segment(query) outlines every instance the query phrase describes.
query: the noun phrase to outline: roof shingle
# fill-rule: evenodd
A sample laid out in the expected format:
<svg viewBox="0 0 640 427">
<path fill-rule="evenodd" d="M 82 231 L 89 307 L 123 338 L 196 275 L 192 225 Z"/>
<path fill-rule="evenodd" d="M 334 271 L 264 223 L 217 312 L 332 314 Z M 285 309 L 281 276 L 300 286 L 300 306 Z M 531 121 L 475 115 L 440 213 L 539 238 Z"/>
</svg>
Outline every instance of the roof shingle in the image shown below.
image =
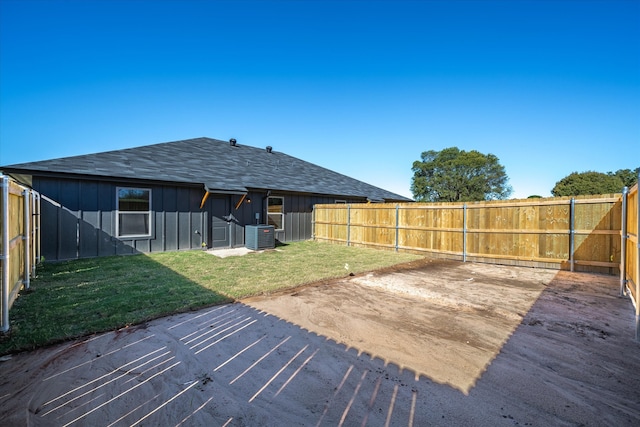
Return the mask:
<svg viewBox="0 0 640 427">
<path fill-rule="evenodd" d="M 233 146 L 229 142 L 204 137 L 106 152 L 12 165 L 3 167 L 6 172 L 26 173 L 31 172 L 64 173 L 115 178 L 124 178 L 202 184 L 210 191 L 246 191 L 250 189 L 265 189 L 341 196 L 364 197 L 374 200 L 397 201 L 410 201 L 410 199 L 277 151 L 268 152 L 264 149 L 237 144 Z"/>
</svg>

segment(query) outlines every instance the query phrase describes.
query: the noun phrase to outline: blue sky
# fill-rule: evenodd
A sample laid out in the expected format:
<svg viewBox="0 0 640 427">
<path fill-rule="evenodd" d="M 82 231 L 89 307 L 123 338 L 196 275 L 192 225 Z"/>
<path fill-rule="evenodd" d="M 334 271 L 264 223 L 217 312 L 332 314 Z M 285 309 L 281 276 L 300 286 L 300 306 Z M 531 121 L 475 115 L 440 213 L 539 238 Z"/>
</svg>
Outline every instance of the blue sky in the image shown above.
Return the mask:
<svg viewBox="0 0 640 427">
<path fill-rule="evenodd" d="M 423 151 L 453 147 L 495 154 L 505 168 L 516 198 L 534 194 L 548 196 L 556 182 L 570 173 L 591 170 L 606 172 L 640 167 L 640 1 L 549 1 L 298 1 L 114 0 L 108 1 L 0 0 L 0 164 L 14 164 L 205 136 L 260 147 L 266 146 L 409 197 L 412 164 Z"/>
</svg>

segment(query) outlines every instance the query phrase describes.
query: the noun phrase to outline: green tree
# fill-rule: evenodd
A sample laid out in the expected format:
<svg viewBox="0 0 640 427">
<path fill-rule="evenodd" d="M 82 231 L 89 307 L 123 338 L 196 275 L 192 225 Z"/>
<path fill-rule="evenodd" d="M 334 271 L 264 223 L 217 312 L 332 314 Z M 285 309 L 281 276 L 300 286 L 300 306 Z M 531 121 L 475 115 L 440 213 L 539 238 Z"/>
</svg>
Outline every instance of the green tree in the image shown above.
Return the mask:
<svg viewBox="0 0 640 427">
<path fill-rule="evenodd" d="M 612 173 L 604 173 L 591 171 L 585 172 L 574 172 L 557 182 L 551 192 L 556 197 L 566 196 L 589 195 L 619 193 L 624 186 L 623 180 L 618 176 Z"/>
<path fill-rule="evenodd" d="M 438 151 L 431 150 L 422 153 L 420 160 L 414 162 L 412 169 L 414 173 L 411 185 L 411 190 L 416 201 L 443 202 L 476 201 L 498 199 L 505 199 L 511 194 L 512 190 L 507 184 L 508 178 L 503 167 L 496 156 L 492 154 L 485 155 L 475 150 L 469 151 L 459 150 L 456 146 Z"/>
<path fill-rule="evenodd" d="M 638 177 L 638 173 L 640 172 L 640 168 L 636 168 L 635 171 L 630 169 L 620 169 L 613 174 L 617 176 L 622 180 L 624 186 L 631 187 L 637 183 Z"/>
</svg>

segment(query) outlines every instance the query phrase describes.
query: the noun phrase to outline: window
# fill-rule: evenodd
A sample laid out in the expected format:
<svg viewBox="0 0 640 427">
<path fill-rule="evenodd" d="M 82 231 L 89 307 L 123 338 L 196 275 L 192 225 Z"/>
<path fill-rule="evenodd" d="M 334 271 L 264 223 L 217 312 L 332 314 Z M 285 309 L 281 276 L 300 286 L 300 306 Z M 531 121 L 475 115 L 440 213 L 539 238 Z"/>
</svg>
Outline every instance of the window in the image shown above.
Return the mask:
<svg viewBox="0 0 640 427">
<path fill-rule="evenodd" d="M 335 204 L 345 204 L 347 203 L 346 200 L 336 199 L 335 202 Z"/>
<path fill-rule="evenodd" d="M 284 197 L 268 197 L 267 225 L 273 225 L 276 230 L 280 230 L 284 229 Z"/>
<path fill-rule="evenodd" d="M 119 187 L 117 190 L 117 237 L 143 237 L 151 235 L 151 229 L 150 225 L 151 219 L 151 190 L 149 189 Z"/>
</svg>

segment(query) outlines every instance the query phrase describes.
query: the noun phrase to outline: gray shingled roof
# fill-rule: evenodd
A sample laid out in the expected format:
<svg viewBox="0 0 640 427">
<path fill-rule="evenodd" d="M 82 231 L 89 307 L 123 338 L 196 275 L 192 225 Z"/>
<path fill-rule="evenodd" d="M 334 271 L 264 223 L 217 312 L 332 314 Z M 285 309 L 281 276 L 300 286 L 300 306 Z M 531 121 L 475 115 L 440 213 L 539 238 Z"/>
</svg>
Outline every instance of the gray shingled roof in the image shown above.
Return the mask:
<svg viewBox="0 0 640 427">
<path fill-rule="evenodd" d="M 264 149 L 237 144 L 233 146 L 228 142 L 204 137 L 180 141 L 162 143 L 127 149 L 6 166 L 1 168 L 8 173 L 64 173 L 117 178 L 126 178 L 173 182 L 203 184 L 208 191 L 235 191 L 244 192 L 250 189 L 265 189 L 341 196 L 364 197 L 375 200 L 396 201 L 410 201 L 410 199 L 277 151 L 268 152 Z"/>
</svg>

